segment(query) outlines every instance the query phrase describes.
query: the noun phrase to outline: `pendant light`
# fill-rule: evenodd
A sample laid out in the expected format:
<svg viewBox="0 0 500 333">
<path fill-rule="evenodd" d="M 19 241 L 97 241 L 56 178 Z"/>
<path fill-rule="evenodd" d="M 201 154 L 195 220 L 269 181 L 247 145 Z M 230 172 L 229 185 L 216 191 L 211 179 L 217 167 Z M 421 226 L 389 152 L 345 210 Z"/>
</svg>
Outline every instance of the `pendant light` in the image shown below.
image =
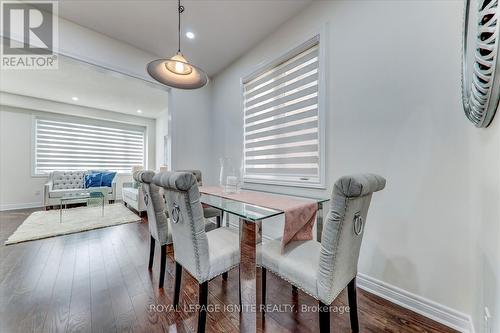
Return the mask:
<svg viewBox="0 0 500 333">
<path fill-rule="evenodd" d="M 158 59 L 151 62 L 147 65 L 147 71 L 152 78 L 163 84 L 174 88 L 185 89 L 197 89 L 205 86 L 208 82 L 208 77 L 206 73 L 196 66 L 188 62 L 181 52 L 181 25 L 180 18 L 185 9 L 178 0 L 178 50 L 176 54 L 169 59 Z"/>
</svg>

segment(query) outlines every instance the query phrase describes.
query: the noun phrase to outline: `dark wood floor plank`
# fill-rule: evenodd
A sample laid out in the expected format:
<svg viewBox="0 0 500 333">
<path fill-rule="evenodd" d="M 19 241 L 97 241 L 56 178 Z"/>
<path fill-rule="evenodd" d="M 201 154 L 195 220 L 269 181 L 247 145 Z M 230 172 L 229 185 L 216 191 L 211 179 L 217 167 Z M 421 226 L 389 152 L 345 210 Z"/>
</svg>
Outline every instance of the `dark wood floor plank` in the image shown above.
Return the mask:
<svg viewBox="0 0 500 333">
<path fill-rule="evenodd" d="M 29 311 L 30 315 L 26 315 L 21 322 L 19 326 L 21 331 L 26 332 L 38 332 L 42 331 L 50 306 L 57 275 L 64 255 L 63 247 L 64 248 L 63 241 L 59 238 L 54 238 L 54 242 L 50 254 L 47 258 L 44 268 L 37 283 L 35 290 L 31 294 L 31 302 L 33 305 Z"/>
<path fill-rule="evenodd" d="M 91 309 L 90 270 L 89 247 L 89 233 L 79 233 L 75 238 L 76 253 L 71 294 L 69 321 L 68 320 L 67 332 L 91 332 Z"/>
<path fill-rule="evenodd" d="M 73 284 L 74 271 L 76 255 L 76 246 L 73 240 L 74 239 L 71 234 L 70 236 L 63 236 L 63 252 L 64 254 L 60 264 L 53 290 L 52 297 L 49 309 L 48 309 L 42 332 L 65 332 L 68 324 L 70 311 L 71 295 Z"/>
<path fill-rule="evenodd" d="M 116 328 L 118 332 L 134 332 L 134 326 L 137 320 L 129 294 L 121 270 L 120 266 L 116 257 L 113 243 L 117 244 L 116 235 L 116 227 L 113 231 L 105 234 L 101 243 L 101 247 L 104 255 L 106 278 L 111 298 L 111 302 L 115 320 Z"/>
<path fill-rule="evenodd" d="M 37 250 L 29 254 L 25 259 L 28 264 L 20 266 L 16 271 L 16 276 L 15 280 L 6 280 L 2 287 L 2 294 L 7 293 L 11 296 L 5 298 L 9 301 L 5 309 L 6 319 L 6 324 L 12 332 L 18 332 L 29 331 L 31 326 L 31 319 L 36 311 L 36 301 L 33 297 L 33 292 L 36 288 L 41 275 L 54 244 L 54 240 L 45 240 Z M 11 313 L 16 313 L 21 310 L 27 315 L 22 318 L 17 318 Z"/>
<path fill-rule="evenodd" d="M 111 230 L 105 229 L 92 231 L 93 234 L 89 241 L 90 272 L 91 290 L 91 304 L 92 332 L 106 333 L 107 332 L 117 332 L 117 328 L 115 318 L 115 314 L 113 311 L 112 297 L 106 274 L 106 262 L 111 262 L 105 260 L 106 256 L 105 252 L 106 246 L 103 246 L 103 242 L 108 241 L 107 236 Z"/>
<path fill-rule="evenodd" d="M 12 252 L 12 257 L 16 257 L 19 259 L 15 261 L 6 261 L 2 263 L 4 270 L 0 274 L 3 275 L 0 284 L 0 295 L 4 296 L 0 298 L 0 313 L 14 309 L 9 303 L 13 295 L 13 291 L 17 288 L 23 273 L 26 268 L 35 258 L 43 242 L 29 242 L 15 246 L 19 246 L 19 253 Z M 0 323 L 0 325 L 6 325 L 7 321 Z"/>
<path fill-rule="evenodd" d="M 98 333 L 117 332 L 114 314 L 112 308 L 111 295 L 108 288 L 106 277 L 106 273 L 103 266 L 103 270 L 95 270 L 91 271 L 90 285 L 91 295 L 91 329 L 93 333 Z"/>
<path fill-rule="evenodd" d="M 183 277 L 179 310 L 168 308 L 172 303 L 174 284 L 175 264 L 172 252 L 168 253 L 164 289 L 158 289 L 159 267 L 159 247 L 155 254 L 153 272 L 148 271 L 149 237 L 147 221 L 143 219 L 141 223 L 128 224 L 54 238 L 0 247 L 0 332 L 178 332 L 183 333 L 194 332 L 197 324 L 197 313 L 189 310 L 198 302 L 198 282 L 185 271 Z M 432 333 L 441 332 L 450 333 L 455 331 L 362 290 L 358 290 L 359 319 L 361 332 L 427 332 Z M 318 331 L 318 313 L 301 311 L 302 306 L 314 307 L 318 304 L 313 298 L 301 292 L 293 293 L 289 284 L 271 273 L 267 275 L 268 304 L 295 306 L 293 311 L 266 313 L 259 331 L 268 332 L 288 332 L 314 333 Z M 215 307 L 236 306 L 238 302 L 238 269 L 232 269 L 226 282 L 219 277 L 209 282 L 209 304 Z M 241 319 L 253 314 L 241 314 L 237 312 L 218 311 L 207 313 L 207 332 L 236 332 L 239 328 Z M 0 241 L 4 242 L 34 209 L 11 212 L 0 212 Z M 350 332 L 349 313 L 334 312 L 331 316 L 331 333 Z M 347 305 L 347 297 L 344 291 L 332 305 L 344 309 Z M 255 296 L 255 287 L 244 289 L 244 301 L 251 301 Z M 251 259 L 247 253 L 249 244 L 255 240 L 249 237 L 243 247 L 243 260 Z M 247 285 L 245 275 L 253 270 L 247 267 L 245 271 L 243 285 Z"/>
</svg>

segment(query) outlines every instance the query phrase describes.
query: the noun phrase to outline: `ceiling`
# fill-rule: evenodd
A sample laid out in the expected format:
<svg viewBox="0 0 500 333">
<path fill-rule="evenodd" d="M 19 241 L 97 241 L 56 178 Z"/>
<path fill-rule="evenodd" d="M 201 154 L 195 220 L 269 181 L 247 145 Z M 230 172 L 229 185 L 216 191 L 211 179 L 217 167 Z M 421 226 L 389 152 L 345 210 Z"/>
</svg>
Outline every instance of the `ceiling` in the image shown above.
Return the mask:
<svg viewBox="0 0 500 333">
<path fill-rule="evenodd" d="M 21 70 L 10 70 L 2 69 L 0 77 L 0 91 L 10 93 L 64 103 L 151 118 L 155 118 L 168 109 L 168 93 L 164 87 L 85 63 L 60 55 L 58 62 L 58 70 L 31 70 L 27 69 Z M 72 97 L 78 97 L 77 101 L 73 101 Z M 139 114 L 137 110 L 143 111 Z"/>
<path fill-rule="evenodd" d="M 182 24 L 181 45 L 182 51 L 188 60 L 205 70 L 209 76 L 213 76 L 235 60 L 283 23 L 295 15 L 311 2 L 310 0 L 187 0 L 181 3 L 186 7 L 181 19 Z M 129 1 L 103 0 L 60 0 L 59 5 L 59 15 L 68 20 L 139 48 L 160 58 L 171 57 L 177 50 L 177 1 L 169 0 L 152 0 Z M 191 40 L 184 35 L 188 31 L 195 33 L 195 38 Z"/>
</svg>

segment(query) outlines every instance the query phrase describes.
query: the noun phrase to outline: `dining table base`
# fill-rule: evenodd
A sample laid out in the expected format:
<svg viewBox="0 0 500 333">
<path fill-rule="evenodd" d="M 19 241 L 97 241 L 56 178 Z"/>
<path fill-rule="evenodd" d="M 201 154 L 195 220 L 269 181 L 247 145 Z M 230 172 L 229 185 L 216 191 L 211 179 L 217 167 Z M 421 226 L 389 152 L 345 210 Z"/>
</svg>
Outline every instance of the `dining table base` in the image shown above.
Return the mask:
<svg viewBox="0 0 500 333">
<path fill-rule="evenodd" d="M 262 273 L 259 265 L 260 261 L 256 250 L 258 245 L 262 240 L 262 221 L 250 221 L 240 218 L 239 222 L 240 242 L 240 260 L 241 305 L 240 320 L 240 332 L 263 332 L 263 315 L 261 309 L 261 299 Z"/>
</svg>

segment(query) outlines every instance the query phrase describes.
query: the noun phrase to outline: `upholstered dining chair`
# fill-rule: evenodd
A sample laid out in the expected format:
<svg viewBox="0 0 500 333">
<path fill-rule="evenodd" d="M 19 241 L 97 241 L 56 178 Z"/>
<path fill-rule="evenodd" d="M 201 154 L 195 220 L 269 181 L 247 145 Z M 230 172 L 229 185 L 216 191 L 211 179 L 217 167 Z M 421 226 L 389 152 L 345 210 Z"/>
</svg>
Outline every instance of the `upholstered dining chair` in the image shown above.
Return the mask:
<svg viewBox="0 0 500 333">
<path fill-rule="evenodd" d="M 335 183 L 332 195 L 332 200 L 327 220 L 323 227 L 321 243 L 314 240 L 290 242 L 281 254 L 280 240 L 269 241 L 261 245 L 259 249 L 262 272 L 262 303 L 265 304 L 266 296 L 266 273 L 268 269 L 319 301 L 319 310 L 320 332 L 330 332 L 330 305 L 337 297 L 343 289 L 347 286 L 351 326 L 352 332 L 359 332 L 357 309 L 356 284 L 357 267 L 361 243 L 368 210 L 373 193 L 382 190 L 385 186 L 386 181 L 383 177 L 372 174 L 360 174 L 362 175 L 346 176 L 341 178 Z"/>
<path fill-rule="evenodd" d="M 206 232 L 202 206 L 196 178 L 191 172 L 163 172 L 153 176 L 153 183 L 164 188 L 168 210 L 170 216 L 176 266 L 175 275 L 174 306 L 178 307 L 181 282 L 182 268 L 186 270 L 199 282 L 199 303 L 198 332 L 205 332 L 206 310 L 208 299 L 208 282 L 212 279 L 239 265 L 240 260 L 239 243 L 239 233 L 226 227 L 222 227 Z"/>
<path fill-rule="evenodd" d="M 160 187 L 151 182 L 156 172 L 147 170 L 145 171 L 138 171 L 133 174 L 134 180 L 142 184 L 142 187 L 144 195 L 144 202 L 146 206 L 150 236 L 150 252 L 148 270 L 152 269 L 154 259 L 155 243 L 157 241 L 161 248 L 160 274 L 159 281 L 159 288 L 163 288 L 165 272 L 167 245 L 172 243 L 172 238 L 169 226 L 168 216 L 165 213 L 165 204 L 163 198 L 160 193 Z"/>
<path fill-rule="evenodd" d="M 148 218 L 148 224 L 150 235 L 150 252 L 148 269 L 151 270 L 153 266 L 156 241 L 160 246 L 161 251 L 160 260 L 160 267 L 159 288 L 163 288 L 165 275 L 167 249 L 167 245 L 172 244 L 172 240 L 169 217 L 165 206 L 165 202 L 159 186 L 155 185 L 152 180 L 156 172 L 149 170 L 139 171 L 134 173 L 133 178 L 141 184 L 144 195 L 144 201 Z M 214 228 L 213 224 L 206 220 L 205 229 L 210 230 Z"/>
<path fill-rule="evenodd" d="M 203 214 L 206 219 L 212 218 L 215 217 L 216 219 L 216 223 L 217 227 L 221 227 L 221 221 L 223 216 L 223 212 L 220 210 L 216 208 L 206 206 L 208 207 L 203 207 Z M 203 186 L 202 176 L 202 172 L 199 170 L 194 169 L 192 170 L 177 170 L 177 172 L 188 172 L 193 173 L 193 174 L 196 178 L 198 186 Z"/>
</svg>

